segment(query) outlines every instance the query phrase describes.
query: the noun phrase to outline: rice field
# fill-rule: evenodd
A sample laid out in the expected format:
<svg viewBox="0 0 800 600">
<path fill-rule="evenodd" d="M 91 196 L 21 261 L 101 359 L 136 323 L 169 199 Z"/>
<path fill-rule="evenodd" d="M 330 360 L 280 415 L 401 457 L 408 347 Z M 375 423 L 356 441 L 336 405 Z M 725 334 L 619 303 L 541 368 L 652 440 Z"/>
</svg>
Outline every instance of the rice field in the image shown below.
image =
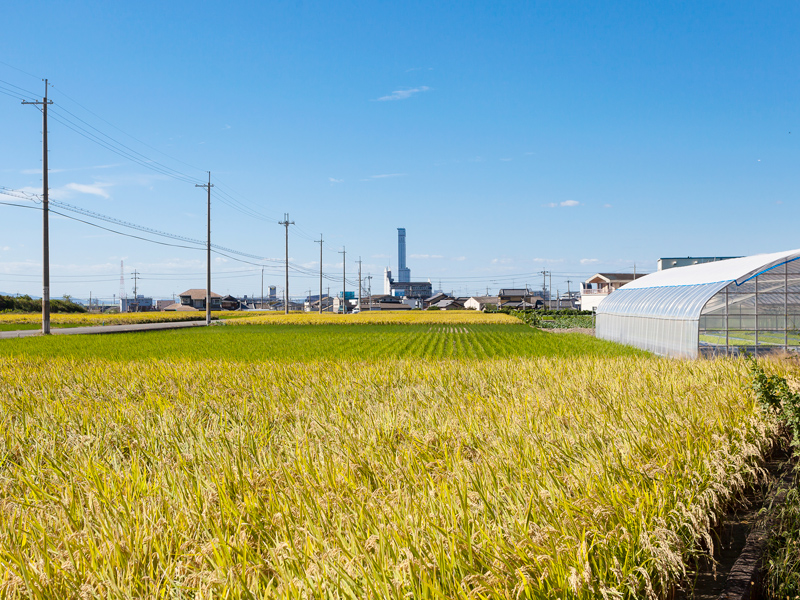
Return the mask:
<svg viewBox="0 0 800 600">
<path fill-rule="evenodd" d="M 54 313 L 50 315 L 51 326 L 55 327 L 66 326 L 95 326 L 182 321 L 205 320 L 205 312 L 153 312 L 131 313 Z M 15 325 L 36 325 L 41 326 L 42 316 L 38 313 L 0 313 L 0 325 L 8 326 Z M 213 318 L 217 317 L 220 313 L 214 313 Z"/>
<path fill-rule="evenodd" d="M 685 558 L 714 543 L 709 530 L 716 516 L 759 472 L 758 457 L 770 447 L 777 426 L 747 392 L 748 368 L 738 361 L 684 362 L 641 357 L 510 358 L 489 360 L 353 359 L 302 362 L 156 359 L 119 361 L 62 357 L 0 357 L 0 596 L 7 598 L 660 598 L 681 577 Z"/>
<path fill-rule="evenodd" d="M 631 598 L 666 599 L 683 575 L 686 561 L 713 548 L 712 524 L 761 475 L 760 460 L 777 438 L 776 416 L 763 412 L 750 391 L 748 366 L 739 361 L 673 361 L 581 334 L 553 334 L 528 327 L 513 317 L 470 312 L 418 312 L 347 315 L 274 314 L 226 321 L 208 328 L 92 336 L 56 336 L 0 340 L 0 598 Z"/>
<path fill-rule="evenodd" d="M 402 324 L 435 325 L 504 324 L 523 325 L 520 320 L 510 315 L 502 313 L 485 313 L 471 310 L 435 311 L 404 310 L 406 311 L 368 311 L 352 314 L 297 312 L 286 314 L 277 311 L 262 313 L 250 317 L 247 312 L 227 313 L 232 317 L 237 317 L 229 324 L 254 325 L 363 325 L 367 324 L 379 325 Z"/>
<path fill-rule="evenodd" d="M 259 325 L 233 326 L 220 324 L 207 327 L 177 330 L 107 335 L 33 337 L 0 341 L 0 356 L 59 356 L 81 359 L 99 357 L 120 361 L 158 358 L 241 361 L 273 360 L 283 362 L 371 360 L 415 358 L 430 360 L 481 360 L 502 358 L 544 356 L 568 358 L 576 356 L 645 356 L 646 352 L 579 334 L 554 335 L 522 325 L 516 320 L 510 324 L 492 325 L 480 324 L 382 325 L 366 324 L 310 326 L 306 325 Z"/>
</svg>

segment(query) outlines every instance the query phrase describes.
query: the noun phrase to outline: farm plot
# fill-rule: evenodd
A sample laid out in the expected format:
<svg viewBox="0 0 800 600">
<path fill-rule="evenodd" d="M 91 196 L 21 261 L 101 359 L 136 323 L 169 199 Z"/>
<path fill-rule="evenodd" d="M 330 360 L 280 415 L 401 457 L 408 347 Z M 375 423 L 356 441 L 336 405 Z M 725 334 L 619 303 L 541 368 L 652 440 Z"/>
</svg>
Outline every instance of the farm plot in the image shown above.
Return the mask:
<svg viewBox="0 0 800 600">
<path fill-rule="evenodd" d="M 221 360 L 108 361 L 94 358 L 0 358 L 0 497 L 0 594 L 6 598 L 129 597 L 534 598 L 664 598 L 683 571 L 683 558 L 714 542 L 709 529 L 714 516 L 758 473 L 757 459 L 770 445 L 777 427 L 746 392 L 747 367 L 736 361 L 684 362 L 638 357 L 517 358 L 491 361 L 361 360 L 244 363 Z"/>
<path fill-rule="evenodd" d="M 52 327 L 70 326 L 74 327 L 81 326 L 95 326 L 185 321 L 205 320 L 205 312 L 144 312 L 142 313 L 106 313 L 102 314 L 86 313 L 55 313 L 50 316 Z M 0 325 L 6 326 L 9 331 L 13 325 L 22 325 L 41 326 L 42 315 L 34 313 L 6 313 L 0 315 Z"/>
<path fill-rule="evenodd" d="M 541 356 L 601 356 L 646 355 L 642 351 L 601 340 L 572 334 L 556 337 L 519 324 L 505 325 L 448 324 L 384 325 L 367 324 L 310 326 L 306 325 L 254 325 L 242 326 L 216 325 L 208 328 L 124 334 L 109 336 L 64 336 L 3 340 L 0 344 L 0 356 L 66 356 L 74 358 L 89 358 L 97 356 L 118 360 L 161 358 L 223 359 L 245 361 L 258 360 L 301 361 L 328 360 L 332 361 L 393 358 L 476 359 Z"/>
</svg>

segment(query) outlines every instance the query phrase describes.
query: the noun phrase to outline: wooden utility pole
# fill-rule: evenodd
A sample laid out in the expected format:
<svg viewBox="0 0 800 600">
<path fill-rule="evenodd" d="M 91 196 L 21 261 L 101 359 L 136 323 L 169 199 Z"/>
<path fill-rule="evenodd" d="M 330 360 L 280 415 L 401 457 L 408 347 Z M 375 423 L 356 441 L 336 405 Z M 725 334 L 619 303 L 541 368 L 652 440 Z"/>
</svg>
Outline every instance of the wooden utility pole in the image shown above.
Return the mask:
<svg viewBox="0 0 800 600">
<path fill-rule="evenodd" d="M 361 311 L 362 291 L 361 268 L 362 261 L 360 256 L 358 262 L 359 267 L 358 272 L 358 304 L 357 304 L 359 312 Z"/>
<path fill-rule="evenodd" d="M 42 197 L 43 229 L 43 240 L 42 244 L 43 254 L 43 269 L 42 320 L 42 333 L 46 335 L 50 334 L 50 270 L 49 247 L 49 186 L 48 171 L 48 127 L 47 110 L 52 101 L 48 100 L 48 80 L 45 78 L 45 93 L 42 101 L 22 101 L 23 104 L 41 105 L 43 118 L 43 193 Z"/>
<path fill-rule="evenodd" d="M 342 314 L 346 314 L 347 310 L 346 305 L 346 292 L 345 294 L 346 286 L 346 250 L 343 245 L 343 250 L 338 252 L 343 254 L 343 280 L 342 303 Z"/>
<path fill-rule="evenodd" d="M 293 221 L 289 221 L 289 214 L 285 213 L 284 221 L 278 223 L 285 226 L 285 298 L 285 314 L 289 314 L 289 290 L 288 257 L 288 226 L 295 223 Z"/>
<path fill-rule="evenodd" d="M 207 188 L 207 271 L 206 304 L 206 324 L 208 327 L 211 323 L 211 243 L 210 239 L 211 233 L 211 189 L 213 185 L 211 182 L 211 172 L 208 171 L 208 184 L 195 184 L 195 187 Z"/>
<path fill-rule="evenodd" d="M 320 263 L 319 286 L 319 314 L 322 314 L 323 310 L 322 301 L 323 279 L 323 236 L 324 235 L 320 234 L 320 240 L 315 241 L 320 244 Z"/>
</svg>

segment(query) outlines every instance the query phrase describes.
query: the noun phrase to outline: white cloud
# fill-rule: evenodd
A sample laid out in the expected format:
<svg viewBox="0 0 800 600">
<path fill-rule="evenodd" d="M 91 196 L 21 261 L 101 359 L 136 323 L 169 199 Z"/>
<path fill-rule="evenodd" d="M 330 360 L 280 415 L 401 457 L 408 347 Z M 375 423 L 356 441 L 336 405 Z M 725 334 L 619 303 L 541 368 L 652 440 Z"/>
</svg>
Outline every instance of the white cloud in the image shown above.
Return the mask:
<svg viewBox="0 0 800 600">
<path fill-rule="evenodd" d="M 509 258 L 495 258 L 490 262 L 493 264 L 507 264 L 513 262 L 513 259 Z"/>
<path fill-rule="evenodd" d="M 511 158 L 501 158 L 500 161 L 507 162 L 514 160 Z"/>
<path fill-rule="evenodd" d="M 330 177 L 328 178 L 329 182 L 333 184 L 345 182 L 344 181 L 343 179 L 338 179 Z"/>
<path fill-rule="evenodd" d="M 458 257 L 453 257 L 452 260 L 457 261 L 462 261 L 466 260 L 466 256 L 460 256 Z"/>
<path fill-rule="evenodd" d="M 599 259 L 593 258 L 585 258 L 580 260 L 580 264 L 587 265 L 592 264 L 600 262 Z"/>
<path fill-rule="evenodd" d="M 227 124 L 221 129 L 223 130 L 227 130 L 231 129 L 231 126 Z"/>
<path fill-rule="evenodd" d="M 440 259 L 445 258 L 441 255 L 419 254 L 411 254 L 409 257 L 413 259 Z"/>
<path fill-rule="evenodd" d="M 389 178 L 402 177 L 407 175 L 404 173 L 391 173 L 387 174 L 379 174 L 370 176 L 366 178 L 361 179 L 361 181 L 370 181 L 380 179 Z"/>
<path fill-rule="evenodd" d="M 607 203 L 605 205 L 604 203 L 604 208 L 612 208 L 612 205 Z"/>
<path fill-rule="evenodd" d="M 419 86 L 421 87 L 393 91 L 391 94 L 378 98 L 377 101 L 386 101 L 401 100 L 406 99 L 417 93 L 422 92 L 428 91 L 430 88 L 426 86 Z"/>
<path fill-rule="evenodd" d="M 105 183 L 97 183 L 90 185 L 75 183 L 70 183 L 62 187 L 62 189 L 84 194 L 96 195 L 105 199 L 109 199 L 110 195 L 106 192 L 104 188 L 111 187 L 111 184 Z M 53 190 L 57 192 L 59 190 Z"/>
<path fill-rule="evenodd" d="M 371 258 L 376 259 L 390 259 L 391 257 L 390 255 L 384 254 L 375 254 L 371 256 Z"/>
<path fill-rule="evenodd" d="M 11 247 L 9 246 L 3 246 L 0 250 L 5 251 L 10 251 L 11 249 Z"/>
<path fill-rule="evenodd" d="M 552 202 L 545 205 L 544 206 L 552 208 L 561 207 L 572 207 L 581 205 L 577 200 L 567 200 L 559 203 Z"/>
</svg>

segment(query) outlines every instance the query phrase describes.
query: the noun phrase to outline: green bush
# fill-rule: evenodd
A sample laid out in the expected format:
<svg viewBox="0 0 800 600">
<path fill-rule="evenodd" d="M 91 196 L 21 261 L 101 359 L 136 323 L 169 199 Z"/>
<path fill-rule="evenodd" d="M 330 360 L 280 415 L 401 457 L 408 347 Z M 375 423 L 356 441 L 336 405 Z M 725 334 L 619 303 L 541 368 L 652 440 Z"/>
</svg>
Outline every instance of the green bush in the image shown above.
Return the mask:
<svg viewBox="0 0 800 600">
<path fill-rule="evenodd" d="M 4 296 L 0 295 L 0 312 L 13 313 L 37 313 L 42 311 L 42 303 L 41 299 L 32 299 L 29 295 L 17 296 Z M 50 306 L 51 313 L 84 313 L 88 310 L 83 306 L 68 300 L 60 300 L 50 299 Z"/>
</svg>

